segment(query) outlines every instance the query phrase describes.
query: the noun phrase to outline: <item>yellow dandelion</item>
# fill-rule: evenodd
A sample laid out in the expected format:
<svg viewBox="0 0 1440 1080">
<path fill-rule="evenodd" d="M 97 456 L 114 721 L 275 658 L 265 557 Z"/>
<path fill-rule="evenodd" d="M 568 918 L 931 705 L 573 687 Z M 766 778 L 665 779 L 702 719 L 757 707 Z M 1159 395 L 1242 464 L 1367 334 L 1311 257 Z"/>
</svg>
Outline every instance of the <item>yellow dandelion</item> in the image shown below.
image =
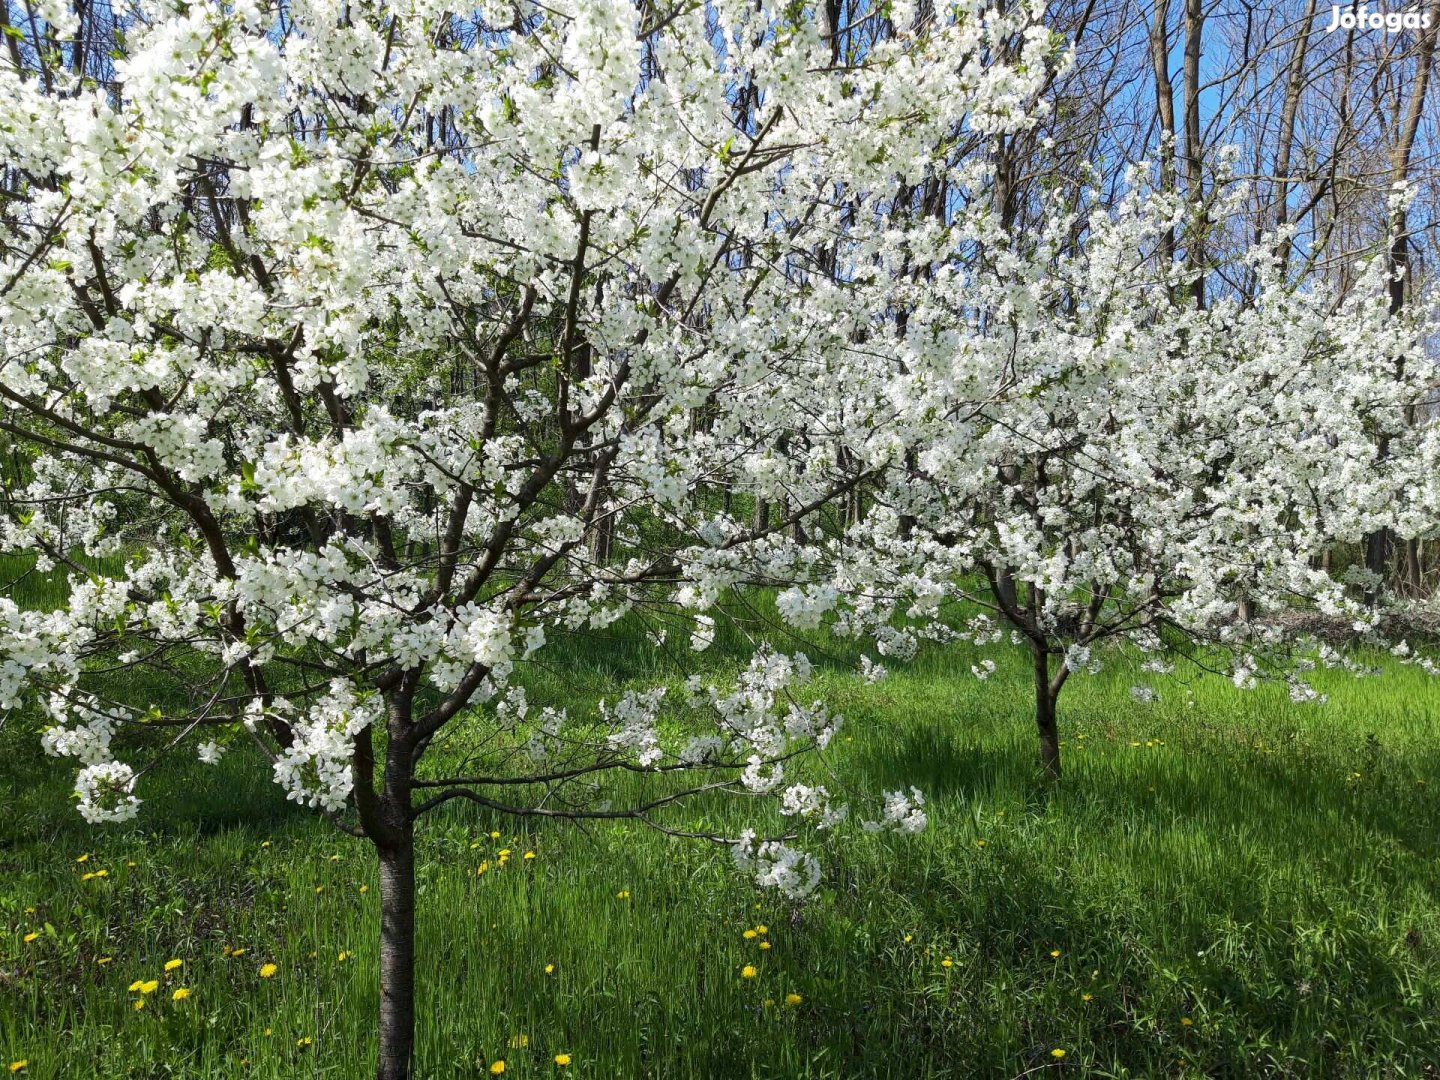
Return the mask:
<svg viewBox="0 0 1440 1080">
<path fill-rule="evenodd" d="M 941 961 L 941 966 L 948 969 L 954 966 L 953 958 L 947 956 Z"/>
<path fill-rule="evenodd" d="M 627 899 L 631 896 L 629 890 L 621 890 L 615 895 L 620 899 Z"/>
<path fill-rule="evenodd" d="M 315 887 L 314 891 L 317 895 L 323 893 L 324 889 L 324 885 L 320 885 Z"/>
<path fill-rule="evenodd" d="M 768 941 L 761 941 L 759 944 L 759 948 L 762 950 L 769 950 L 771 947 L 771 943 Z"/>
<path fill-rule="evenodd" d="M 26 943 L 32 943 L 40 937 L 40 933 L 32 931 L 24 935 L 23 940 Z"/>
<path fill-rule="evenodd" d="M 1061 955 L 1061 950 L 1056 949 L 1050 952 L 1050 956 L 1053 958 L 1059 958 Z"/>
<path fill-rule="evenodd" d="M 8 1068 L 10 1073 L 18 1073 L 26 1069 L 29 1063 L 27 1059 L 21 1059 L 10 1063 Z"/>
<path fill-rule="evenodd" d="M 1066 1055 L 1066 1051 L 1060 1048 L 1056 1048 L 1051 1050 L 1051 1056 L 1056 1059 L 1063 1059 Z"/>
<path fill-rule="evenodd" d="M 164 965 L 164 972 L 170 972 L 180 968 L 183 964 L 183 960 L 177 958 L 167 961 Z"/>
<path fill-rule="evenodd" d="M 977 839 L 976 842 L 976 846 L 982 848 L 987 846 L 987 841 L 983 839 Z"/>
<path fill-rule="evenodd" d="M 906 934 L 904 937 L 904 943 L 912 943 L 914 939 L 912 934 Z"/>
<path fill-rule="evenodd" d="M 358 890 L 360 894 L 364 894 L 368 892 L 368 885 L 364 884 L 360 885 Z"/>
<path fill-rule="evenodd" d="M 523 856 L 523 860 L 533 860 L 537 857 L 535 852 L 533 851 L 526 851 Z"/>
<path fill-rule="evenodd" d="M 180 987 L 174 990 L 172 994 L 172 1000 L 178 1002 L 183 1001 L 191 996 L 192 992 L 189 988 Z"/>
<path fill-rule="evenodd" d="M 75 859 L 76 864 L 82 864 L 88 861 L 90 857 L 90 853 L 84 853 Z"/>
<path fill-rule="evenodd" d="M 138 998 L 133 1001 L 132 1008 L 137 1011 L 145 1009 L 145 998 Z"/>
<path fill-rule="evenodd" d="M 278 965 L 271 963 L 266 963 L 259 968 L 259 977 L 266 979 L 272 978 L 278 971 Z"/>
<path fill-rule="evenodd" d="M 337 961 L 342 963 L 347 961 L 354 955 L 350 952 L 341 950 L 338 954 Z"/>
<path fill-rule="evenodd" d="M 499 857 L 503 859 L 507 859 L 511 854 L 510 848 L 504 848 L 499 851 Z"/>
<path fill-rule="evenodd" d="M 555 970 L 555 966 L 552 962 L 551 964 L 546 964 L 544 968 L 544 973 L 548 975 L 553 974 Z"/>
<path fill-rule="evenodd" d="M 768 926 L 762 924 L 758 924 L 755 928 L 758 934 L 763 935 L 768 934 Z"/>
<path fill-rule="evenodd" d="M 263 1034 L 266 1038 L 272 1036 L 273 1032 L 271 1028 L 268 1027 L 264 1029 Z"/>
<path fill-rule="evenodd" d="M 758 932 L 753 929 L 748 929 L 743 932 L 742 936 L 748 940 L 754 939 L 758 936 Z"/>
<path fill-rule="evenodd" d="M 271 841 L 268 840 L 261 842 L 260 847 L 263 849 L 267 849 L 272 846 Z"/>
<path fill-rule="evenodd" d="M 493 1075 L 502 1075 L 505 1071 L 505 1063 L 503 1059 L 500 1059 L 491 1064 L 488 1071 Z"/>
<path fill-rule="evenodd" d="M 1193 1026 L 1193 1020 L 1188 1017 L 1182 1017 L 1180 1021 L 1181 1025 L 1185 1027 L 1189 1027 Z"/>
<path fill-rule="evenodd" d="M 786 1004 L 792 1006 L 798 1005 L 803 1002 L 803 998 L 800 994 L 792 992 L 786 995 L 785 1000 Z"/>
<path fill-rule="evenodd" d="M 1081 995 L 1082 1001 L 1087 1003 L 1093 1000 L 1093 994 L 1088 992 Z"/>
<path fill-rule="evenodd" d="M 489 862 L 482 862 L 478 867 L 476 872 L 477 876 L 485 874 L 489 868 Z"/>
<path fill-rule="evenodd" d="M 745 965 L 741 971 L 742 978 L 749 979 L 755 978 L 758 973 L 756 968 L 752 965 Z"/>
<path fill-rule="evenodd" d="M 112 962 L 113 959 L 110 955 L 96 958 L 96 963 L 103 966 Z"/>
<path fill-rule="evenodd" d="M 311 1037 L 305 1036 L 296 1040 L 296 1044 L 297 1048 L 306 1048 L 312 1045 L 313 1041 Z"/>
<path fill-rule="evenodd" d="M 564 1067 L 570 1065 L 572 1060 L 571 1055 L 564 1053 L 560 1053 L 554 1056 L 554 1062 L 557 1066 Z"/>
</svg>

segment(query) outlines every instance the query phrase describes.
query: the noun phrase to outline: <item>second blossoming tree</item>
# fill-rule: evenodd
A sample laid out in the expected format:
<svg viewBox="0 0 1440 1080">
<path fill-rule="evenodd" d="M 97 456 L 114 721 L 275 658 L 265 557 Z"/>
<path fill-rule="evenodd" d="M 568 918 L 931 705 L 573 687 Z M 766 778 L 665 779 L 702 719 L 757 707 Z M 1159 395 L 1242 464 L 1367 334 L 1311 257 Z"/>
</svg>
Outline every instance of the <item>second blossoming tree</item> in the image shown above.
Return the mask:
<svg viewBox="0 0 1440 1080">
<path fill-rule="evenodd" d="M 838 594 L 851 592 L 851 628 L 892 618 L 898 596 L 907 598 L 912 631 L 892 630 L 891 652 L 931 622 L 983 646 L 1009 638 L 1031 656 L 1040 764 L 1050 777 L 1061 773 L 1057 700 L 1072 675 L 1100 669 L 1103 645 L 1122 640 L 1148 654 L 1142 668 L 1153 675 L 1171 671 L 1177 659 L 1222 669 L 1243 687 L 1268 677 L 1284 681 L 1296 699 L 1316 698 L 1303 673 L 1317 662 L 1346 664 L 1338 653 L 1298 639 L 1287 613 L 1301 609 L 1372 634 L 1383 617 L 1366 583 L 1335 578 L 1319 556 L 1387 526 L 1409 536 L 1419 527 L 1401 494 L 1426 490 L 1417 433 L 1404 421 L 1426 391 L 1425 316 L 1390 311 L 1383 245 L 1368 253 L 1348 293 L 1284 279 L 1269 244 L 1201 269 L 1163 257 L 1160 238 L 1202 225 L 1194 208 L 1148 186 L 1137 168 L 1127 197 L 1112 210 L 1096 208 L 1084 218 L 1059 206 L 1022 250 L 997 231 L 968 263 L 950 258 L 933 269 L 942 285 L 896 298 L 907 309 L 903 358 L 887 394 L 909 449 L 884 470 L 875 510 L 852 529 Z M 1219 270 L 1255 283 L 1245 296 L 1213 288 L 1208 305 L 1196 304 L 1190 288 L 1196 274 Z M 890 598 L 866 608 L 852 582 L 891 581 Z M 958 624 L 940 599 L 960 600 L 966 617 Z M 1143 703 L 1158 692 L 1144 681 L 1131 692 Z M 973 669 L 983 679 L 995 668 L 983 659 Z"/>
</svg>

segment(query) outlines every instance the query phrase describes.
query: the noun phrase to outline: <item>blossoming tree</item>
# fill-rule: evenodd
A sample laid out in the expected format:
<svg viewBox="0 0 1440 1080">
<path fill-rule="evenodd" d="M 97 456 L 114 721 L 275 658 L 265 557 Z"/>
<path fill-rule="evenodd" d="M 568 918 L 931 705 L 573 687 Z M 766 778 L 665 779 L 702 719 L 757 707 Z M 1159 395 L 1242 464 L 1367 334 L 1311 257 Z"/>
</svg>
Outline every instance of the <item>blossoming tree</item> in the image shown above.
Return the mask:
<svg viewBox="0 0 1440 1080">
<path fill-rule="evenodd" d="M 944 351 L 912 349 L 889 397 L 898 403 L 896 428 L 913 440 L 909 467 L 887 469 L 879 513 L 850 535 L 880 553 L 900 593 L 927 598 L 910 611 L 934 614 L 943 595 L 982 609 L 958 633 L 982 644 L 1012 637 L 1032 654 L 1040 763 L 1050 777 L 1060 775 L 1059 694 L 1073 673 L 1099 670 L 1101 643 L 1122 639 L 1148 653 L 1146 672 L 1169 672 L 1177 649 L 1201 665 L 1223 664 L 1239 686 L 1267 676 L 1285 680 L 1297 700 L 1316 697 L 1302 675 L 1313 662 L 1284 621 L 1253 615 L 1303 607 L 1371 630 L 1379 618 L 1354 582 L 1333 577 L 1317 557 L 1331 545 L 1355 542 L 1393 520 L 1416 455 L 1398 450 L 1377 468 L 1377 431 L 1401 440 L 1404 414 L 1424 393 L 1423 325 L 1389 309 L 1383 246 L 1374 251 L 1348 294 L 1286 282 L 1268 244 L 1233 263 L 1258 282 L 1251 300 L 1217 294 L 1199 307 L 1188 292 L 1197 269 L 1158 257 L 1157 239 L 1181 231 L 1192 208 L 1147 187 L 1137 170 L 1130 195 L 1111 213 L 1096 210 L 1086 222 L 1057 208 L 1026 254 L 992 240 L 990 256 L 940 274 L 964 279 L 965 288 L 936 288 L 916 297 L 906 336 L 926 343 L 947 332 Z M 1155 697 L 1153 686 L 1132 688 L 1141 703 Z M 974 674 L 986 678 L 994 662 L 981 661 Z"/>
<path fill-rule="evenodd" d="M 794 524 L 884 465 L 898 443 L 878 438 L 857 458 L 851 436 L 871 422 L 886 345 L 857 346 L 888 305 L 888 281 L 864 268 L 896 244 L 952 242 L 930 224 L 899 225 L 884 207 L 896 188 L 962 169 L 961 140 L 1015 125 L 1054 48 L 1021 7 L 1003 16 L 964 4 L 915 17 L 881 4 L 857 28 L 891 16 L 903 33 L 868 35 L 748 1 L 487 3 L 466 18 L 428 2 L 142 3 L 105 25 L 92 5 L 40 0 L 26 30 L 7 25 L 0 126 L 0 430 L 10 454 L 0 546 L 68 574 L 67 601 L 45 613 L 0 600 L 0 706 L 43 715 L 45 748 L 79 761 L 79 811 L 95 823 L 136 815 L 148 766 L 116 757 L 128 729 L 159 729 L 212 763 L 237 738 L 259 745 L 287 793 L 375 846 L 381 871 L 379 1078 L 410 1075 L 414 1026 L 415 825 L 425 813 L 457 800 L 524 817 L 655 819 L 669 805 L 700 792 L 773 792 L 785 812 L 824 828 L 841 815 L 824 790 L 785 778 L 795 755 L 826 742 L 839 719 L 790 695 L 809 664 L 763 648 L 734 683 L 630 693 L 590 717 L 527 705 L 522 666 L 557 631 L 601 626 L 646 603 L 686 611 L 696 649 L 709 643 L 722 590 L 755 574 L 782 581 L 794 566 Z M 811 857 L 750 833 L 728 841 L 759 880 L 799 894 L 819 876 Z M 720 489 L 764 499 L 783 487 L 782 511 L 743 524 L 714 498 Z M 917 797 L 895 793 L 875 827 L 922 827 Z M 631 804 L 609 801 L 610 775 L 655 778 Z M 151 700 L 155 679 L 172 686 L 183 707 Z M 996 62 L 991 42 L 1022 42 Z"/>
</svg>

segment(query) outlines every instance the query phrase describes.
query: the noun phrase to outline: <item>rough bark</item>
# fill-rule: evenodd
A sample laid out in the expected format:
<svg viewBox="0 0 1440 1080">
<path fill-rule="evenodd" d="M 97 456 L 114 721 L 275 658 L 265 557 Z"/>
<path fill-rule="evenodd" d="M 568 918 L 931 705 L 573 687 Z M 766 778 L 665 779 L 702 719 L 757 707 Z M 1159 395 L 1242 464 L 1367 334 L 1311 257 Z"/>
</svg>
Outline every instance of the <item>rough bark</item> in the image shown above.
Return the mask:
<svg viewBox="0 0 1440 1080">
<path fill-rule="evenodd" d="M 1058 694 L 1052 683 L 1049 671 L 1049 654 L 1045 649 L 1033 646 L 1036 716 L 1037 730 L 1039 738 L 1039 760 L 1046 779 L 1059 779 L 1061 775 L 1061 765 L 1056 706 Z"/>
<path fill-rule="evenodd" d="M 379 848 L 381 906 L 379 1052 L 376 1080 L 410 1080 L 415 1028 L 415 876 L 413 831 L 407 827 L 397 841 Z"/>
</svg>

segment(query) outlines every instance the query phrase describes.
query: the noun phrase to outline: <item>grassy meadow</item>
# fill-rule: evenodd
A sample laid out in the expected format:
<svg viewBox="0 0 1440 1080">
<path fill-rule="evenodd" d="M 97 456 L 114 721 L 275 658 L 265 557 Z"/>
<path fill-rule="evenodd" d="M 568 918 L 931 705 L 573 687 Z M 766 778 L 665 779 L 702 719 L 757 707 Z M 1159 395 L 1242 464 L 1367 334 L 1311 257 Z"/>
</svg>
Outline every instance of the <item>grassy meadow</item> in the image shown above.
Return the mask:
<svg viewBox="0 0 1440 1080">
<path fill-rule="evenodd" d="M 1102 675 L 1073 679 L 1060 700 L 1067 776 L 1055 786 L 1036 778 L 1027 659 L 1006 653 L 988 682 L 974 679 L 967 647 L 931 648 L 875 686 L 855 677 L 850 646 L 820 640 L 807 649 L 821 671 L 811 690 L 847 718 L 827 761 L 854 797 L 912 783 L 927 793 L 931 827 L 920 837 L 870 836 L 847 826 L 822 851 L 824 888 L 798 908 L 754 891 L 733 869 L 726 850 L 627 826 L 529 826 L 452 804 L 421 824 L 418 1075 L 427 1078 L 508 1077 L 692 1078 L 1440 1076 L 1440 699 L 1424 674 L 1399 668 L 1376 680 L 1323 675 L 1328 705 L 1294 705 L 1279 687 L 1243 692 L 1214 677 L 1142 678 L 1133 659 L 1111 652 Z M 238 747 L 213 769 L 176 755 L 142 780 L 142 817 L 125 827 L 87 827 L 70 806 L 71 763 L 47 759 L 14 719 L 0 730 L 0 1067 L 25 1060 L 24 1078 L 364 1078 L 371 1070 L 377 990 L 378 877 L 368 847 L 284 800 L 258 757 Z M 559 642 L 523 673 L 532 704 L 565 703 L 575 713 L 623 688 L 686 675 L 626 623 Z M 740 813 L 729 803 L 688 805 L 669 821 L 739 829 Z M 739 642 L 724 636 L 699 661 L 713 672 L 741 661 Z M 1128 691 L 1139 681 L 1157 686 L 1159 701 L 1138 705 Z"/>
</svg>

